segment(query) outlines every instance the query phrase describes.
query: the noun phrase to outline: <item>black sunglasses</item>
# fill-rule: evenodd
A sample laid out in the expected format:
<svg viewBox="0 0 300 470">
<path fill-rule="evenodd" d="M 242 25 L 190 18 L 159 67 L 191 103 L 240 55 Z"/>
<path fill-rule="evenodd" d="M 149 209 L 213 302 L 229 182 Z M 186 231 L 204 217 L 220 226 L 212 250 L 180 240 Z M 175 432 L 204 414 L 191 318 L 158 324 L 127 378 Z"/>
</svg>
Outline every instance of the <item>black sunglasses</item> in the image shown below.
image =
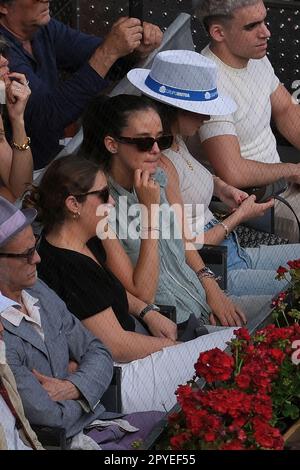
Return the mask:
<svg viewBox="0 0 300 470">
<path fill-rule="evenodd" d="M 15 254 L 17 253 L 0 253 L 0 257 L 4 258 L 26 258 L 28 264 L 31 264 L 33 260 L 35 253 L 39 245 L 41 237 L 40 235 L 35 235 L 35 239 L 36 239 L 35 245 L 31 248 L 25 253 Z"/>
<path fill-rule="evenodd" d="M 164 135 L 155 139 L 152 137 L 139 137 L 133 138 L 122 136 L 115 138 L 115 140 L 121 143 L 131 144 L 136 146 L 139 151 L 144 152 L 150 151 L 153 147 L 154 143 L 158 143 L 157 144 L 160 150 L 165 150 L 171 147 L 173 140 L 173 135 Z"/>
<path fill-rule="evenodd" d="M 84 193 L 78 194 L 70 194 L 73 196 L 77 198 L 86 197 L 84 196 L 93 195 L 97 195 L 99 199 L 101 199 L 105 204 L 108 203 L 109 199 L 110 193 L 108 186 L 106 186 L 106 187 L 100 190 L 96 190 Z"/>
</svg>

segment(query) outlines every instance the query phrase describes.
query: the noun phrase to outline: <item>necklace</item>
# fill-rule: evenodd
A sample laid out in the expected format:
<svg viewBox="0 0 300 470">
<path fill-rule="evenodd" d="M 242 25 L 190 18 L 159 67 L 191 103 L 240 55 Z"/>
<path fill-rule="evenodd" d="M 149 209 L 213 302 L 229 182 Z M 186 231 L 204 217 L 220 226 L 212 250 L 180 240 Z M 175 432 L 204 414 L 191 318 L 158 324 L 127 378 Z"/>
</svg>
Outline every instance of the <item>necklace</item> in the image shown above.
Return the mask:
<svg viewBox="0 0 300 470">
<path fill-rule="evenodd" d="M 190 171 L 194 171 L 194 168 L 192 162 L 184 157 L 181 151 L 182 149 L 176 138 L 175 142 L 176 144 L 176 149 L 174 149 L 175 152 L 180 155 L 180 156 L 185 162 Z"/>
</svg>

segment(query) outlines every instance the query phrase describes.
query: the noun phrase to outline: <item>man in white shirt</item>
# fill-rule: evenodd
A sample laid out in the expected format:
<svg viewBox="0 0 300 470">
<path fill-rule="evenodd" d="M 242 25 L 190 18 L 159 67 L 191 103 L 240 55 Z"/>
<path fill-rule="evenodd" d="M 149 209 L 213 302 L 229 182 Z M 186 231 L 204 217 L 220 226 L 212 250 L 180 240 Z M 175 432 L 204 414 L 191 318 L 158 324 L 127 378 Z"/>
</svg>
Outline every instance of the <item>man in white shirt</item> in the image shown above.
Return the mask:
<svg viewBox="0 0 300 470">
<path fill-rule="evenodd" d="M 201 53 L 216 62 L 219 70 L 218 89 L 235 99 L 238 105 L 237 112 L 227 117 L 215 117 L 204 123 L 199 132 L 204 151 L 217 175 L 228 183 L 241 188 L 268 184 L 283 177 L 291 184 L 283 195 L 293 207 L 296 212 L 300 215 L 300 164 L 281 163 L 276 146 L 276 140 L 270 125 L 271 115 L 280 133 L 287 138 L 291 144 L 300 150 L 300 109 L 283 85 L 279 82 L 269 61 L 266 56 L 267 44 L 270 34 L 265 22 L 267 10 L 262 0 L 204 0 L 199 10 L 199 14 L 211 38 L 211 42 Z M 275 208 L 275 225 L 276 233 L 293 241 L 299 241 L 298 227 L 292 213 L 284 204 L 278 203 Z"/>
<path fill-rule="evenodd" d="M 3 327 L 0 321 L 0 414 L 1 418 L 0 423 L 0 450 L 41 450 L 42 447 L 30 426 L 28 421 L 25 416 L 22 404 L 12 372 L 6 362 L 5 345 L 3 338 Z M 6 306 L 9 299 L 5 299 L 0 292 L 0 311 Z"/>
</svg>

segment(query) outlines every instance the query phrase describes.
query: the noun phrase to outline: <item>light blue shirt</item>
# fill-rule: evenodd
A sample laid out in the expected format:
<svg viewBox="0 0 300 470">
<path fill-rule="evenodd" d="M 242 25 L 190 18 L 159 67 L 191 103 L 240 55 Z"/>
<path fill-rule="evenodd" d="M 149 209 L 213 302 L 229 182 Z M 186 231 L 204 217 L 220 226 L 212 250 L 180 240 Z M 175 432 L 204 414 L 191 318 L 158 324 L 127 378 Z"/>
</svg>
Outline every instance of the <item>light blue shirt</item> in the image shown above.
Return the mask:
<svg viewBox="0 0 300 470">
<path fill-rule="evenodd" d="M 162 169 L 157 169 L 155 176 L 156 181 L 160 184 L 161 192 L 159 223 L 160 230 L 159 235 L 160 273 L 155 302 L 159 304 L 176 306 L 177 316 L 177 324 L 186 321 L 191 313 L 202 319 L 204 323 L 209 323 L 209 315 L 211 311 L 206 301 L 206 294 L 194 271 L 186 264 L 184 244 L 176 222 L 176 217 L 175 213 L 168 203 L 165 192 L 167 181 L 166 175 Z M 134 205 L 138 204 L 138 199 L 135 193 L 125 190 L 110 177 L 109 183 L 112 196 L 115 200 L 116 206 L 116 231 L 124 248 L 135 266 L 139 256 L 141 240 L 139 235 L 140 221 L 140 211 Z"/>
</svg>

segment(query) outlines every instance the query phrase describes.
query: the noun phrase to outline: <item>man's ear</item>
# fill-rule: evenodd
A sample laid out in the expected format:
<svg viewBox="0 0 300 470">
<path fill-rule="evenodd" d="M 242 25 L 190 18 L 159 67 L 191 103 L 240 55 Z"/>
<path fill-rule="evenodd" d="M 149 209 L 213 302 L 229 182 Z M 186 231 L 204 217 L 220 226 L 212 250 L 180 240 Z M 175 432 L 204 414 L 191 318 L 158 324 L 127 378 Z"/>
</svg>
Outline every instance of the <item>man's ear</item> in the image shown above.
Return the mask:
<svg viewBox="0 0 300 470">
<path fill-rule="evenodd" d="M 112 137 L 110 136 L 106 136 L 104 139 L 104 143 L 107 150 L 112 154 L 113 154 L 117 153 L 118 149 L 118 144 L 116 140 Z"/>
<path fill-rule="evenodd" d="M 210 25 L 209 31 L 210 35 L 214 41 L 219 42 L 223 42 L 225 35 L 224 28 L 221 24 L 217 23 Z"/>
<path fill-rule="evenodd" d="M 8 11 L 6 4 L 0 4 L 0 15 L 7 15 Z"/>
</svg>

